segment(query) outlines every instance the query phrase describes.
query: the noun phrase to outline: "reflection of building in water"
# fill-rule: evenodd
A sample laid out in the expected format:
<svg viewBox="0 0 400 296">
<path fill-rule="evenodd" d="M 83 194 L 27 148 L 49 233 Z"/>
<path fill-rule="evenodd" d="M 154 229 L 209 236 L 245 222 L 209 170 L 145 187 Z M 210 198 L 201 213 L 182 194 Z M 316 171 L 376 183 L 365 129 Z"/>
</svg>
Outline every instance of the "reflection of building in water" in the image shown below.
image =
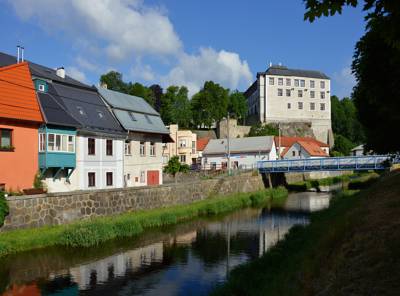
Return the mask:
<svg viewBox="0 0 400 296">
<path fill-rule="evenodd" d="M 161 262 L 163 258 L 163 243 L 160 242 L 141 248 L 111 256 L 85 265 L 81 265 L 78 267 L 74 267 L 70 269 L 70 273 L 73 277 L 75 282 L 78 284 L 80 289 L 85 290 L 97 283 L 103 283 L 115 277 L 124 276 L 129 269 L 134 271 L 144 265 L 149 265 L 155 262 Z"/>
<path fill-rule="evenodd" d="M 195 230 L 184 234 L 175 236 L 175 237 L 171 239 L 170 243 L 176 243 L 182 245 L 189 245 L 196 240 L 197 236 L 197 231 Z"/>
<path fill-rule="evenodd" d="M 311 212 L 321 210 L 329 207 L 330 196 L 329 194 L 325 194 L 309 192 L 302 193 L 298 193 L 293 195 L 289 195 L 285 205 L 285 210 L 291 210 Z"/>
</svg>

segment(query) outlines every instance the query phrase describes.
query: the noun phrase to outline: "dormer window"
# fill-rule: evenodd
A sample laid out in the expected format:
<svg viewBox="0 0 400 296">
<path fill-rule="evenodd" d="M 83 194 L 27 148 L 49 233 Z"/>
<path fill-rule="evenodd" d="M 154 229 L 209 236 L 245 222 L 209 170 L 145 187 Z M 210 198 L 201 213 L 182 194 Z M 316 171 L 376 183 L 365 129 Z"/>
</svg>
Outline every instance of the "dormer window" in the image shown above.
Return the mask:
<svg viewBox="0 0 400 296">
<path fill-rule="evenodd" d="M 48 88 L 47 86 L 47 82 L 41 79 L 34 78 L 34 83 L 36 91 L 43 92 L 47 92 Z"/>
<path fill-rule="evenodd" d="M 80 115 L 85 116 L 86 114 L 82 107 L 78 106 L 75 108 L 77 108 Z"/>
<path fill-rule="evenodd" d="M 45 92 L 45 85 L 43 84 L 39 84 L 38 86 L 38 90 L 42 92 Z"/>
<path fill-rule="evenodd" d="M 105 116 L 104 115 L 101 111 L 97 111 L 97 113 L 100 119 L 101 119 Z"/>
<path fill-rule="evenodd" d="M 129 112 L 129 115 L 132 121 L 137 121 L 137 120 L 134 115 L 133 112 Z"/>
</svg>

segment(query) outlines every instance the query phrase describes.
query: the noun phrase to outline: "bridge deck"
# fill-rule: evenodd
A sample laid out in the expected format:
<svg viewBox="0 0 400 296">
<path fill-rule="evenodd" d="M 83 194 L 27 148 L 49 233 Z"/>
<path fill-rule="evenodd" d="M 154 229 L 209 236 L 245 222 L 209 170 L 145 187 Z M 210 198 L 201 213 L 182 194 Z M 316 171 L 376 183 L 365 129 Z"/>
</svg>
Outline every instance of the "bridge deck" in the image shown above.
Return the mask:
<svg viewBox="0 0 400 296">
<path fill-rule="evenodd" d="M 260 172 L 265 173 L 277 173 L 300 172 L 323 171 L 335 171 L 358 170 L 382 170 L 386 168 L 385 163 L 390 157 L 386 155 L 372 155 L 370 156 L 344 157 L 337 157 L 315 158 L 285 160 L 265 161 L 261 161 L 257 162 L 257 167 Z"/>
</svg>

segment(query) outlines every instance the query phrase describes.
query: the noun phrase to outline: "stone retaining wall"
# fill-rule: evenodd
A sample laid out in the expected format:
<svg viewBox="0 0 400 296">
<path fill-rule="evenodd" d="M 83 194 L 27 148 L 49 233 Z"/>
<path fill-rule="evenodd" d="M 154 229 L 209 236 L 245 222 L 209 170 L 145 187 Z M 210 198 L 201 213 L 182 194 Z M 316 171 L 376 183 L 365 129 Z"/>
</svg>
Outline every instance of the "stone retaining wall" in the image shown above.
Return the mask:
<svg viewBox="0 0 400 296">
<path fill-rule="evenodd" d="M 248 192 L 261 190 L 264 186 L 261 176 L 254 176 L 248 174 L 224 178 L 218 178 L 182 184 L 173 184 L 154 187 L 131 188 L 88 191 L 78 191 L 66 193 L 51 193 L 43 195 L 7 197 L 10 212 L 6 219 L 4 224 L 0 231 L 15 229 L 64 224 L 77 220 L 117 214 L 132 211 L 157 208 L 181 204 L 186 204 L 205 199 L 212 196 L 223 195 L 239 192 Z"/>
</svg>

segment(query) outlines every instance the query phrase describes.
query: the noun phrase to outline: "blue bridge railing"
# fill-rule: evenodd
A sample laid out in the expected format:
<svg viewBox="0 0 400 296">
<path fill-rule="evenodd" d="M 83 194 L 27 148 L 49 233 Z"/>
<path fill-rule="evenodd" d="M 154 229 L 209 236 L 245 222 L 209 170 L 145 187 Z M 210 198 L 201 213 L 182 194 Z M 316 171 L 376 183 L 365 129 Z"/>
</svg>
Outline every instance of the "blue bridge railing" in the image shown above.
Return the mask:
<svg viewBox="0 0 400 296">
<path fill-rule="evenodd" d="M 392 158 L 387 155 L 372 155 L 368 156 L 361 156 L 339 157 L 313 158 L 301 159 L 274 160 L 268 161 L 257 161 L 257 169 L 262 173 L 278 173 L 299 172 L 322 171 L 334 171 L 357 170 L 382 170 L 387 167 L 386 162 Z"/>
</svg>

